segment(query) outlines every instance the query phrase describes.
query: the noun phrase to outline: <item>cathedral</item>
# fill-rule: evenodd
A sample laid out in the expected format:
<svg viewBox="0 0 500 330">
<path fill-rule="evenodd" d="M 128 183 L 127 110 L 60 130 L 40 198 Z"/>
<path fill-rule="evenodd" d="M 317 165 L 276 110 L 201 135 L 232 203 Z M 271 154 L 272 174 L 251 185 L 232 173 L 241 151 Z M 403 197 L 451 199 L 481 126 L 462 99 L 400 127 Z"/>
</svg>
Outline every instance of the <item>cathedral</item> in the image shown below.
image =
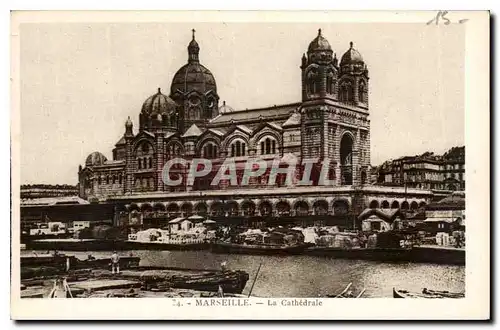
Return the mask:
<svg viewBox="0 0 500 330">
<path fill-rule="evenodd" d="M 200 48 L 194 32 L 187 48 L 187 63 L 178 70 L 173 77 L 169 92 L 159 89 L 143 102 L 137 123 L 128 118 L 125 122 L 123 135 L 114 146 L 112 159 L 107 159 L 101 152 L 94 152 L 88 156 L 84 166 L 79 167 L 79 193 L 82 198 L 93 198 L 103 201 L 121 201 L 127 204 L 126 209 L 139 211 L 157 209 L 172 214 L 218 213 L 216 206 L 222 198 L 233 205 L 229 213 L 237 215 L 251 214 L 333 214 L 337 208 L 345 214 L 353 205 L 353 198 L 349 189 L 362 189 L 367 186 L 370 160 L 369 79 L 367 64 L 351 42 L 339 60 L 320 29 L 299 60 L 301 73 L 301 100 L 294 103 L 244 110 L 234 109 L 219 97 L 215 76 L 200 61 Z M 212 160 L 215 170 L 228 158 L 234 158 L 239 180 L 247 159 L 258 158 L 270 163 L 277 158 L 291 158 L 297 159 L 299 163 L 308 159 L 329 160 L 329 177 L 334 184 L 328 187 L 296 187 L 279 175 L 275 187 L 266 186 L 269 170 L 258 178 L 253 178 L 246 188 L 231 186 L 222 180 L 216 187 L 210 184 L 213 173 L 203 178 L 197 178 L 193 185 L 168 186 L 164 183 L 162 172 L 165 163 L 172 158 L 203 158 Z M 188 169 L 181 166 L 172 168 L 170 175 L 185 178 Z M 318 170 L 314 166 L 312 177 L 316 186 Z M 233 201 L 228 201 L 227 195 L 234 196 Z M 139 125 L 135 135 L 133 125 Z M 368 204 L 370 200 L 363 200 L 360 204 Z M 287 205 L 278 205 L 284 199 Z"/>
</svg>

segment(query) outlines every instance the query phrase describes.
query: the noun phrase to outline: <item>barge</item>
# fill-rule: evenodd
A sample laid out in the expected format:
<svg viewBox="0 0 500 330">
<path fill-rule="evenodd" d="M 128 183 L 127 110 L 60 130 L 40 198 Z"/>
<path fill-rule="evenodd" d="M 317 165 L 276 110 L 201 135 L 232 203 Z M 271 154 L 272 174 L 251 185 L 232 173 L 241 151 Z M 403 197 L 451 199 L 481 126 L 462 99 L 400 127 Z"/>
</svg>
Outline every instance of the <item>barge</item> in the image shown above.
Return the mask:
<svg viewBox="0 0 500 330">
<path fill-rule="evenodd" d="M 221 242 L 211 244 L 211 252 L 215 253 L 230 254 L 238 254 L 261 255 L 296 255 L 301 254 L 311 245 L 309 244 L 283 245 L 261 245 L 241 244 Z"/>
</svg>

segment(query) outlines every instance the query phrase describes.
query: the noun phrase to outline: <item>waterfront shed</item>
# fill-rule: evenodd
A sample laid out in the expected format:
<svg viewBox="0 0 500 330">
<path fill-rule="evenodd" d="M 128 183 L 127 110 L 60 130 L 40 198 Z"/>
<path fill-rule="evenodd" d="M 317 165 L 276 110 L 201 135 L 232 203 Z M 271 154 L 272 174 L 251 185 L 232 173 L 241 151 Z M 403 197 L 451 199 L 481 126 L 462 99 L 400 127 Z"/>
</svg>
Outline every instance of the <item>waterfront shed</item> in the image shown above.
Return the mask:
<svg viewBox="0 0 500 330">
<path fill-rule="evenodd" d="M 180 221 L 180 230 L 183 231 L 189 231 L 193 226 L 193 222 L 187 219 L 185 219 Z"/>
<path fill-rule="evenodd" d="M 395 229 L 397 224 L 401 222 L 404 218 L 404 214 L 398 209 L 372 209 L 368 208 L 361 213 L 358 218 L 361 222 L 363 231 L 375 231 L 382 232 L 389 231 Z"/>
<path fill-rule="evenodd" d="M 171 232 L 176 232 L 180 230 L 181 229 L 180 225 L 181 221 L 185 220 L 184 218 L 180 217 L 174 219 L 169 221 L 169 228 Z"/>
<path fill-rule="evenodd" d="M 446 232 L 450 233 L 455 230 L 465 230 L 465 193 L 461 192 L 455 192 L 449 196 L 444 198 L 438 202 L 429 204 L 426 208 L 426 220 L 424 221 L 427 231 L 434 234 L 440 232 Z"/>
</svg>

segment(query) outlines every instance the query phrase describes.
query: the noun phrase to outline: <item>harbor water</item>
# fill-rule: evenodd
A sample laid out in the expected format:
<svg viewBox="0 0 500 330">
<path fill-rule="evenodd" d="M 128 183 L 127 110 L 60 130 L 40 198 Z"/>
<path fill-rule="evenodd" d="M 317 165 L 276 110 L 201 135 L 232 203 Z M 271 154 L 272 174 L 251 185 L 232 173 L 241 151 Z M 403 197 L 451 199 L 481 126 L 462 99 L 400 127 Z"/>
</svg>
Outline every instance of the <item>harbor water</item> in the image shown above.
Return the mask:
<svg viewBox="0 0 500 330">
<path fill-rule="evenodd" d="M 424 288 L 457 292 L 465 292 L 465 266 L 428 264 L 407 262 L 403 263 L 393 263 L 358 260 L 349 260 L 310 256 L 265 256 L 214 254 L 208 251 L 130 251 L 120 253 L 125 256 L 131 254 L 141 258 L 141 266 L 157 266 L 213 269 L 219 269 L 222 262 L 226 262 L 229 269 L 246 271 L 251 275 L 243 292 L 248 295 L 260 264 L 262 264 L 251 295 L 261 297 L 322 297 L 342 291 L 352 281 L 352 291 L 356 293 L 366 289 L 362 297 L 392 297 L 392 287 L 401 288 L 412 291 L 420 291 Z M 74 255 L 84 260 L 89 254 L 97 258 L 109 257 L 111 252 L 76 252 L 64 251 L 68 255 Z"/>
</svg>

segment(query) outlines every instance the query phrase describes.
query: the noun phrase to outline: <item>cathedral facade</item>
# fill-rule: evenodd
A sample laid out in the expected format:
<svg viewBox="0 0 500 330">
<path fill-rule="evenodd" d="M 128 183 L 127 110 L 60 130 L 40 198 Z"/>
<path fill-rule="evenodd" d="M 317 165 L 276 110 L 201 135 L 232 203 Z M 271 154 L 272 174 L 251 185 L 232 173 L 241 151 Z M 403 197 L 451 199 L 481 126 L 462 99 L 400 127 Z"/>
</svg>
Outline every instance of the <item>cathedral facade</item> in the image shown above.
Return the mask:
<svg viewBox="0 0 500 330">
<path fill-rule="evenodd" d="M 261 214 L 280 213 L 279 202 L 288 199 L 284 208 L 289 213 L 312 214 L 318 212 L 333 213 L 339 198 L 343 203 L 343 213 L 353 205 L 352 190 L 367 189 L 370 158 L 369 79 L 367 64 L 351 42 L 339 61 L 330 44 L 319 30 L 300 60 L 302 98 L 299 102 L 255 109 L 235 110 L 219 98 L 215 76 L 199 62 L 200 47 L 194 35 L 187 48 L 188 54 L 187 63 L 174 74 L 169 92 L 160 89 L 144 101 L 138 117 L 138 131 L 135 135 L 131 118 L 126 119 L 123 135 L 114 146 L 112 161 L 99 152 L 94 152 L 87 157 L 85 164 L 78 169 L 80 197 L 124 201 L 139 212 L 144 202 L 149 210 L 155 208 L 163 210 L 182 210 L 184 205 L 189 202 L 183 214 L 195 212 L 197 203 L 204 202 L 203 211 L 217 212 L 215 205 L 224 196 L 242 194 L 242 198 L 234 198 L 235 206 L 229 209 L 239 214 L 254 212 Z M 258 178 L 252 178 L 247 187 L 232 186 L 223 180 L 216 187 L 210 184 L 218 167 L 228 158 L 234 159 L 239 181 L 247 159 L 258 158 L 271 164 L 275 159 L 294 158 L 300 163 L 314 158 L 320 163 L 328 161 L 328 178 L 334 183 L 327 187 L 296 187 L 294 182 L 287 182 L 283 175 L 279 175 L 274 187 L 267 186 L 268 171 Z M 166 186 L 161 173 L 166 162 L 174 158 L 192 159 L 197 158 L 211 159 L 214 171 L 205 177 L 196 179 L 193 185 Z M 189 169 L 179 165 L 171 169 L 170 176 L 185 178 Z M 313 166 L 312 181 L 318 186 L 319 169 Z M 420 191 L 415 197 L 420 203 L 429 196 Z M 253 203 L 245 209 L 245 200 Z M 296 191 L 301 197 L 290 197 Z M 307 200 L 306 194 L 316 194 Z M 264 192 L 264 197 L 254 197 Z M 338 191 L 339 196 L 335 197 L 334 191 Z M 361 203 L 369 204 L 369 199 Z M 318 199 L 322 193 L 324 198 Z"/>
</svg>

